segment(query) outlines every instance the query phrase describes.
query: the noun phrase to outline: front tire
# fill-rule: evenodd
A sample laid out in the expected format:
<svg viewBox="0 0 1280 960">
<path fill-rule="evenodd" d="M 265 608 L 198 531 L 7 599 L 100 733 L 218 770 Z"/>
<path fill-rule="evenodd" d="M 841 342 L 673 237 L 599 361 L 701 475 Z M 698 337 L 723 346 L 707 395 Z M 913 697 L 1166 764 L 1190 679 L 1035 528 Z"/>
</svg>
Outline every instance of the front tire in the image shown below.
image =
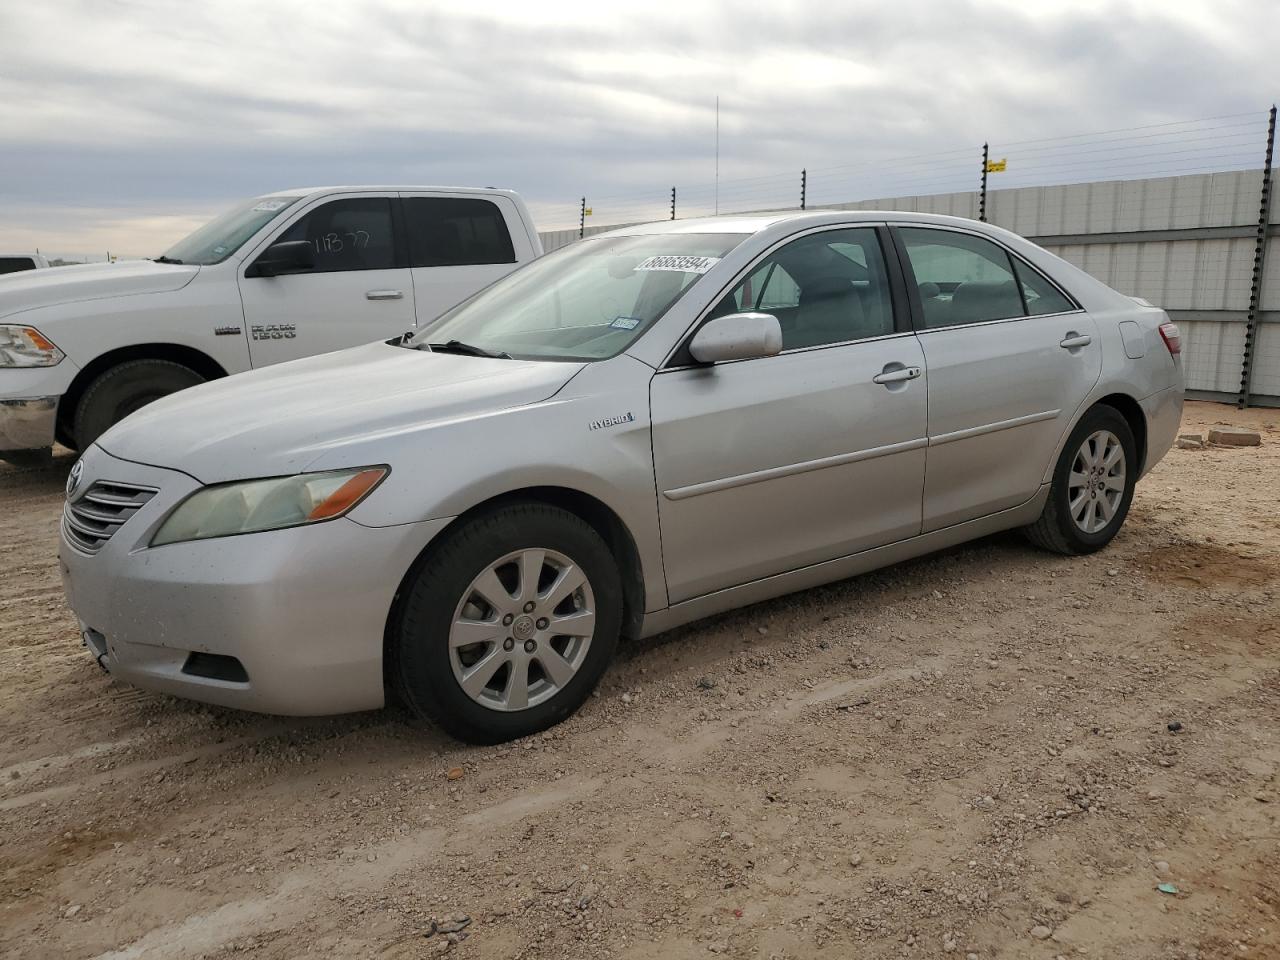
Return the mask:
<svg viewBox="0 0 1280 960">
<path fill-rule="evenodd" d="M 125 362 L 111 368 L 96 378 L 85 391 L 77 405 L 72 432 L 79 450 L 84 452 L 105 431 L 127 416 L 157 399 L 204 382 L 205 378 L 195 371 L 176 362 L 154 359 L 140 359 Z"/>
<path fill-rule="evenodd" d="M 1112 540 L 1124 523 L 1132 498 L 1138 474 L 1136 445 L 1131 429 L 1123 416 L 1111 406 L 1097 405 L 1086 412 L 1068 438 L 1055 468 L 1049 496 L 1039 519 L 1023 530 L 1030 540 L 1044 549 L 1068 555 L 1088 554 L 1103 548 Z"/>
<path fill-rule="evenodd" d="M 623 617 L 622 585 L 616 563 L 600 534 L 576 515 L 546 504 L 521 502 L 480 515 L 448 534 L 408 585 L 392 640 L 390 674 L 400 696 L 413 713 L 432 721 L 457 738 L 471 743 L 495 743 L 530 735 L 562 721 L 583 703 L 600 679 L 615 651 Z"/>
</svg>

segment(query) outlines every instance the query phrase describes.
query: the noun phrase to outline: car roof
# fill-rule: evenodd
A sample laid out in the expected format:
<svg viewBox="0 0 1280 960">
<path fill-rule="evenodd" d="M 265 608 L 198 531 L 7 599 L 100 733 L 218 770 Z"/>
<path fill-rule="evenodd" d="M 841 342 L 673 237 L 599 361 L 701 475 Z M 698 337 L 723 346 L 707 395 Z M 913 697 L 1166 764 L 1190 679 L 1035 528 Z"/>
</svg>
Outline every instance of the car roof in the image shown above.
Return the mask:
<svg viewBox="0 0 1280 960">
<path fill-rule="evenodd" d="M 272 197 L 303 197 L 315 195 L 335 193 L 386 192 L 417 192 L 466 193 L 487 195 L 502 194 L 515 196 L 515 192 L 509 189 L 492 187 L 472 187 L 436 185 L 388 184 L 362 184 L 289 188 L 260 195 L 261 198 Z"/>
<path fill-rule="evenodd" d="M 916 222 L 996 231 L 988 224 L 969 219 L 942 215 L 899 211 L 826 209 L 828 210 L 763 212 L 746 215 L 725 215 L 677 220 L 667 220 L 624 226 L 614 230 L 592 235 L 598 237 L 661 234 L 722 233 L 754 234 L 779 226 L 819 226 L 830 223 L 845 223 Z"/>
</svg>

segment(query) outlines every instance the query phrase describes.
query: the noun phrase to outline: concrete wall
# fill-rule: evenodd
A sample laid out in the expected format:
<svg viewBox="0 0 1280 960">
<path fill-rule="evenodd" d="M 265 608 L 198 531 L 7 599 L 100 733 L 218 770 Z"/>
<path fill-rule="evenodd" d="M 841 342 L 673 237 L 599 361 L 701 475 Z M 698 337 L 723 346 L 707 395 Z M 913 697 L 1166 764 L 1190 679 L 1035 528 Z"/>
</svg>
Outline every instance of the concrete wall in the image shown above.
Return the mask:
<svg viewBox="0 0 1280 960">
<path fill-rule="evenodd" d="M 1144 298 L 1169 311 L 1183 331 L 1185 370 L 1188 390 L 1233 400 L 1240 388 L 1242 355 L 1253 265 L 1262 173 L 1256 170 L 997 190 L 1000 174 L 991 175 L 987 206 L 988 220 L 1028 237 L 1123 293 Z M 1280 252 L 1272 235 L 1263 281 L 1260 322 L 1256 329 L 1252 389 L 1255 402 L 1280 405 Z M 891 197 L 829 205 L 822 209 L 914 211 L 977 218 L 979 197 L 975 191 L 933 195 Z M 544 247 L 549 251 L 578 239 L 576 230 L 542 233 Z M 587 236 L 614 229 L 617 225 L 587 228 Z M 1280 205 L 1273 205 L 1272 223 L 1280 222 Z"/>
</svg>

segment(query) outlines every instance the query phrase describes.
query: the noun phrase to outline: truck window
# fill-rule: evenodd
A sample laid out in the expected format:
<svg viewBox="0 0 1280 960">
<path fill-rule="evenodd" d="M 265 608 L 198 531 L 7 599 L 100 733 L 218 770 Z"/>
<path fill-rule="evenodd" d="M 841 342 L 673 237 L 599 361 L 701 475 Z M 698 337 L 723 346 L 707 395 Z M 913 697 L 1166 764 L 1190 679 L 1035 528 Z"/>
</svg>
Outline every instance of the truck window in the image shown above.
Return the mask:
<svg viewBox="0 0 1280 960">
<path fill-rule="evenodd" d="M 371 197 L 333 200 L 310 211 L 278 237 L 275 242 L 306 240 L 316 248 L 314 273 L 390 269 L 396 268 L 396 262 L 390 198 Z"/>
<path fill-rule="evenodd" d="M 477 198 L 409 197 L 403 200 L 410 250 L 410 266 L 417 267 L 448 266 L 512 263 L 516 260 L 511 238 L 504 218 L 497 205 L 488 200 Z"/>
<path fill-rule="evenodd" d="M 29 257 L 0 257 L 0 274 L 6 274 L 35 269 L 35 263 L 33 259 Z"/>
</svg>

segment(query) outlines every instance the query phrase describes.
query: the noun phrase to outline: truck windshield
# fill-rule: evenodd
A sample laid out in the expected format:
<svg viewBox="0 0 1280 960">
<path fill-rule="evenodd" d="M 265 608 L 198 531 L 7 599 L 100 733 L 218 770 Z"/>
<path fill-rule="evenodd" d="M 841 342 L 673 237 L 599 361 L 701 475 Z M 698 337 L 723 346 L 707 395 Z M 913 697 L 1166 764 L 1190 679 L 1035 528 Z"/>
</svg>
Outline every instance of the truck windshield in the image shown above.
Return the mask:
<svg viewBox="0 0 1280 960">
<path fill-rule="evenodd" d="M 260 197 L 245 202 L 207 223 L 170 248 L 158 259 L 162 262 L 207 265 L 218 263 L 228 258 L 264 226 L 301 198 L 297 197 Z"/>
<path fill-rule="evenodd" d="M 558 250 L 511 274 L 443 315 L 404 345 L 419 348 L 437 347 L 519 358 L 582 361 L 604 360 L 623 351 L 685 294 L 696 282 L 748 234 L 660 234 L 587 239 Z"/>
</svg>

